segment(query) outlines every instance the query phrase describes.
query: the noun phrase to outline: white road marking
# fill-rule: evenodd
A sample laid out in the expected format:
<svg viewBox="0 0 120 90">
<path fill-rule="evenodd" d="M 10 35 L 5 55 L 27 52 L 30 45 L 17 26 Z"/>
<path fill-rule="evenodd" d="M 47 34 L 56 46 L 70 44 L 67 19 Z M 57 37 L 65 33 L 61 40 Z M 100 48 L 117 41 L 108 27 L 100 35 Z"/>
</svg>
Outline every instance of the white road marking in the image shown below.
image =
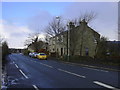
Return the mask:
<svg viewBox="0 0 120 90">
<path fill-rule="evenodd" d="M 46 66 L 50 68 L 54 68 L 51 66 L 46 64 L 40 63 L 42 65 Z M 30 60 L 33 62 L 38 62 L 36 61 Z"/>
<path fill-rule="evenodd" d="M 112 69 L 101 67 L 94 66 L 82 64 L 73 63 L 69 62 L 66 62 L 62 61 L 62 62 L 75 65 L 87 66 L 84 68 L 90 67 L 91 67 L 91 70 L 94 69 L 92 70 L 96 70 L 93 68 L 97 68 L 95 67 L 103 69 L 108 69 L 106 70 L 104 70 L 96 69 L 98 71 L 108 72 L 110 71 L 106 71 L 109 70 L 115 70 L 113 69 Z M 90 69 L 90 68 L 89 68 L 89 69 Z"/>
<path fill-rule="evenodd" d="M 78 74 L 67 71 L 62 69 L 58 69 L 58 70 L 71 74 L 82 78 L 86 78 L 86 77 Z"/>
<path fill-rule="evenodd" d="M 37 90 L 39 90 L 36 85 L 33 85 L 33 87 Z"/>
<path fill-rule="evenodd" d="M 93 83 L 94 83 L 101 86 L 111 89 L 116 90 L 120 90 L 120 89 L 118 89 L 112 86 L 102 83 L 98 81 L 93 81 Z"/>
<path fill-rule="evenodd" d="M 16 68 L 19 68 L 18 65 L 15 64 Z"/>
<path fill-rule="evenodd" d="M 105 70 L 100 70 L 100 71 L 105 72 L 110 72 Z"/>
<path fill-rule="evenodd" d="M 52 66 L 46 64 L 40 63 L 40 64 L 48 67 L 53 68 Z"/>
<path fill-rule="evenodd" d="M 26 79 L 28 79 L 28 77 L 20 70 L 19 70 Z"/>
<path fill-rule="evenodd" d="M 105 72 L 109 72 L 109 71 L 97 69 L 85 67 L 81 67 L 83 68 L 93 70 Z"/>
</svg>

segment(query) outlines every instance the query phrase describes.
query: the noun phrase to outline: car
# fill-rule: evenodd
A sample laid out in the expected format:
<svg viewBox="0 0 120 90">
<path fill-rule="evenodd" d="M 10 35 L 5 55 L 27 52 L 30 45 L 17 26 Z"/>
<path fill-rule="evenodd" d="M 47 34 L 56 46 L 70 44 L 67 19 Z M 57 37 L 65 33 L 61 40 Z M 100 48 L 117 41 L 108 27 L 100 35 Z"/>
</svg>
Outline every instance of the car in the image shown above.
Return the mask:
<svg viewBox="0 0 120 90">
<path fill-rule="evenodd" d="M 29 56 L 32 57 L 37 57 L 35 56 L 39 53 L 33 52 L 29 53 Z"/>
<path fill-rule="evenodd" d="M 33 58 L 34 56 L 36 58 L 38 53 L 34 52 L 33 54 Z"/>
<path fill-rule="evenodd" d="M 33 53 L 31 52 L 30 51 L 29 56 L 32 57 Z"/>
<path fill-rule="evenodd" d="M 47 55 L 44 53 L 38 53 L 37 56 L 38 59 L 42 59 L 46 60 L 47 59 Z"/>
</svg>

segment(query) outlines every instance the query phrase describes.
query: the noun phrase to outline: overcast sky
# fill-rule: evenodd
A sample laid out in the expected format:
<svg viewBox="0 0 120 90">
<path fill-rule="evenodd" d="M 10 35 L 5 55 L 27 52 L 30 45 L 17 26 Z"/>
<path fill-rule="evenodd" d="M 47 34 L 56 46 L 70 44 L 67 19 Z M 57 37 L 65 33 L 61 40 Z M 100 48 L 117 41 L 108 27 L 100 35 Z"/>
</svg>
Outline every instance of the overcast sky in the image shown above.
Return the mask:
<svg viewBox="0 0 120 90">
<path fill-rule="evenodd" d="M 117 36 L 118 12 L 118 3 L 116 2 L 75 2 L 3 2 L 2 5 L 2 18 L 0 21 L 2 21 L 2 24 L 0 24 L 0 34 L 1 34 L 5 37 L 8 42 L 10 48 L 22 48 L 24 47 L 24 43 L 29 33 L 32 33 L 37 32 L 41 33 L 41 37 L 43 37 L 44 32 L 44 28 L 46 27 L 53 17 L 58 16 L 62 16 L 64 20 L 69 20 L 80 17 L 80 13 L 82 13 L 92 11 L 96 13 L 97 13 L 97 15 L 96 19 L 92 22 L 90 24 L 91 28 L 92 28 L 96 31 L 102 35 L 107 37 L 110 40 L 117 40 Z"/>
</svg>

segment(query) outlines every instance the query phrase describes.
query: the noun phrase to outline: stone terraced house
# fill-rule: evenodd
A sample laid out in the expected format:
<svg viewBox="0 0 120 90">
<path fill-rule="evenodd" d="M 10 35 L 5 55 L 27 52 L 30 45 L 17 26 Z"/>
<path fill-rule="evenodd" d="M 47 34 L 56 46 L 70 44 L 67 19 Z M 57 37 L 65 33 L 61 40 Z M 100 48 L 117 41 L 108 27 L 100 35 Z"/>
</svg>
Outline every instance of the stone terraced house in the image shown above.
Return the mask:
<svg viewBox="0 0 120 90">
<path fill-rule="evenodd" d="M 74 23 L 70 22 L 69 25 L 69 30 L 66 30 L 66 31 L 59 34 L 55 36 L 50 38 L 49 43 L 49 50 L 50 54 L 55 53 L 57 53 L 57 56 L 72 55 L 76 55 L 87 56 L 94 57 L 94 56 L 96 52 L 96 48 L 98 41 L 99 43 L 100 38 L 100 34 L 98 33 L 90 27 L 88 25 L 85 21 L 84 19 L 83 21 L 81 21 L 79 26 L 75 26 Z"/>
</svg>

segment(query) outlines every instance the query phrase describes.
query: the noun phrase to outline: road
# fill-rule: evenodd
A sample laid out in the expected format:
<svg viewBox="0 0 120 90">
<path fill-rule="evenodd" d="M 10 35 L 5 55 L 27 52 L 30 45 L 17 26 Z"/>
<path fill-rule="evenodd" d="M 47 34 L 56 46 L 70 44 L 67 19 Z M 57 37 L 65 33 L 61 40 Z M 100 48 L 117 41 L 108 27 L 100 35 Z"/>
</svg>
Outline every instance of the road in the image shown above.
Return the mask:
<svg viewBox="0 0 120 90">
<path fill-rule="evenodd" d="M 116 89 L 120 88 L 118 84 L 118 78 L 119 72 L 102 70 L 101 69 L 97 69 L 75 65 L 58 61 L 52 60 L 40 60 L 36 58 L 32 58 L 28 56 L 25 56 L 21 54 L 12 54 L 8 56 L 9 62 L 8 66 L 7 64 L 7 69 L 9 81 L 9 87 L 13 87 L 28 88 L 32 88 L 38 90 L 41 88 L 103 88 L 108 89 L 106 88 L 112 89 Z"/>
</svg>

